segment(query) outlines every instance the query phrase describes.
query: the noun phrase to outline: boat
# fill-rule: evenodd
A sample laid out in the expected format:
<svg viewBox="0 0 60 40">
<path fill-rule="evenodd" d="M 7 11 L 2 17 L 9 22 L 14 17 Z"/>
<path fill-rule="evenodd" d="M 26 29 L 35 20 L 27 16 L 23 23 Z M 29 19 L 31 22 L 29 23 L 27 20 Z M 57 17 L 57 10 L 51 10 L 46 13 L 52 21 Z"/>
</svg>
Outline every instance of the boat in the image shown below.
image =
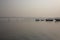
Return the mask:
<svg viewBox="0 0 60 40">
<path fill-rule="evenodd" d="M 46 21 L 55 21 L 51 18 L 47 18 Z"/>
<path fill-rule="evenodd" d="M 35 21 L 40 21 L 40 19 L 35 19 Z"/>
<path fill-rule="evenodd" d="M 55 18 L 55 21 L 60 21 L 60 18 Z"/>
</svg>

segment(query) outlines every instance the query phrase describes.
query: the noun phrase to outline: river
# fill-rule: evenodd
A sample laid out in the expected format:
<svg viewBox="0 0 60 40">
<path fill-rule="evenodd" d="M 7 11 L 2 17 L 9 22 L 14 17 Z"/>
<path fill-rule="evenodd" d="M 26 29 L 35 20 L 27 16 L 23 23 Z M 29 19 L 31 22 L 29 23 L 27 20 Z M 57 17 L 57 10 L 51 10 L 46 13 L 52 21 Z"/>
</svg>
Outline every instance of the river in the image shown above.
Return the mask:
<svg viewBox="0 0 60 40">
<path fill-rule="evenodd" d="M 0 36 L 0 40 L 60 40 L 60 22 L 49 22 L 43 21 L 37 22 L 33 20 L 34 21 L 30 20 L 32 21 L 24 20 L 23 21 L 19 21 L 15 22 L 16 21 L 6 22 L 0 22 L 0 34 L 1 32 Z"/>
</svg>

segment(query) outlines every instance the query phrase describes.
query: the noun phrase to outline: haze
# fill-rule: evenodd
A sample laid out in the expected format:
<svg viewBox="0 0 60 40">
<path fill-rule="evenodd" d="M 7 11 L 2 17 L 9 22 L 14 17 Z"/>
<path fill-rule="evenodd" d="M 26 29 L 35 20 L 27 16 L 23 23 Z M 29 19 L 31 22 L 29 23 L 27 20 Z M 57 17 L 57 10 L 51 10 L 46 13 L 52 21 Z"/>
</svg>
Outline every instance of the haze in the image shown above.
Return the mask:
<svg viewBox="0 0 60 40">
<path fill-rule="evenodd" d="M 60 17 L 60 0 L 0 0 L 0 8 L 1 12 L 0 13 L 0 17 Z"/>
</svg>

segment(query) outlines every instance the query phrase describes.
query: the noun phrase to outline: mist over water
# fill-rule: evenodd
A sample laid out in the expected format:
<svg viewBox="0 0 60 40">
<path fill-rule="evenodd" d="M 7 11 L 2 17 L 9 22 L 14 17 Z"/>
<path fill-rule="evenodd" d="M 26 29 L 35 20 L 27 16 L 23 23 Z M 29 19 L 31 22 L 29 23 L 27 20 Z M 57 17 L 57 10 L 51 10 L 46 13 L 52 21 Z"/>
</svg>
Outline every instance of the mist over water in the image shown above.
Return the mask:
<svg viewBox="0 0 60 40">
<path fill-rule="evenodd" d="M 4 22 L 0 22 L 0 31 L 1 35 L 0 36 L 0 40 L 60 40 L 60 22 L 55 22 L 57 23 L 53 22 L 47 22 L 43 21 L 37 22 L 31 19 L 29 20 L 25 19 L 27 20 L 24 20 L 20 21 L 22 20 L 16 21 L 12 21 L 6 22 L 8 21 Z"/>
<path fill-rule="evenodd" d="M 60 40 L 60 22 L 48 22 L 42 21 L 44 22 L 41 21 L 37 22 L 34 20 L 33 19 L 29 19 L 29 18 L 25 20 L 26 19 L 21 19 L 17 20 L 12 18 L 13 19 L 8 19 L 10 18 L 6 19 L 1 19 L 0 22 L 0 40 Z M 51 17 L 55 18 L 56 17 L 60 17 L 60 0 L 0 0 L 0 17 L 37 17 L 35 18 L 42 17 L 49 17 L 47 18 Z"/>
</svg>

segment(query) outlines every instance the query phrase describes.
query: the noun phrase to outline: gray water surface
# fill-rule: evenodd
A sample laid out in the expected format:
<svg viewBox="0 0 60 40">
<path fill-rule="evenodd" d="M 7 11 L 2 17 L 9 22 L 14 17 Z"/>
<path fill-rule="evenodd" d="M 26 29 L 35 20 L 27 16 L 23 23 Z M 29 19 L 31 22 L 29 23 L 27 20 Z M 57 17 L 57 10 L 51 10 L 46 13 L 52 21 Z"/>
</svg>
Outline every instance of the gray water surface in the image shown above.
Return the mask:
<svg viewBox="0 0 60 40">
<path fill-rule="evenodd" d="M 0 40 L 60 40 L 60 22 L 57 22 L 55 23 L 55 22 L 46 22 L 44 21 L 42 22 L 40 21 L 40 22 L 36 22 L 37 21 L 31 20 L 29 21 L 29 20 L 20 20 L 20 21 L 15 21 L 13 20 L 13 21 L 10 21 L 8 22 L 3 20 L 2 22 L 0 22 Z M 3 21 L 4 21 L 4 22 Z"/>
</svg>

